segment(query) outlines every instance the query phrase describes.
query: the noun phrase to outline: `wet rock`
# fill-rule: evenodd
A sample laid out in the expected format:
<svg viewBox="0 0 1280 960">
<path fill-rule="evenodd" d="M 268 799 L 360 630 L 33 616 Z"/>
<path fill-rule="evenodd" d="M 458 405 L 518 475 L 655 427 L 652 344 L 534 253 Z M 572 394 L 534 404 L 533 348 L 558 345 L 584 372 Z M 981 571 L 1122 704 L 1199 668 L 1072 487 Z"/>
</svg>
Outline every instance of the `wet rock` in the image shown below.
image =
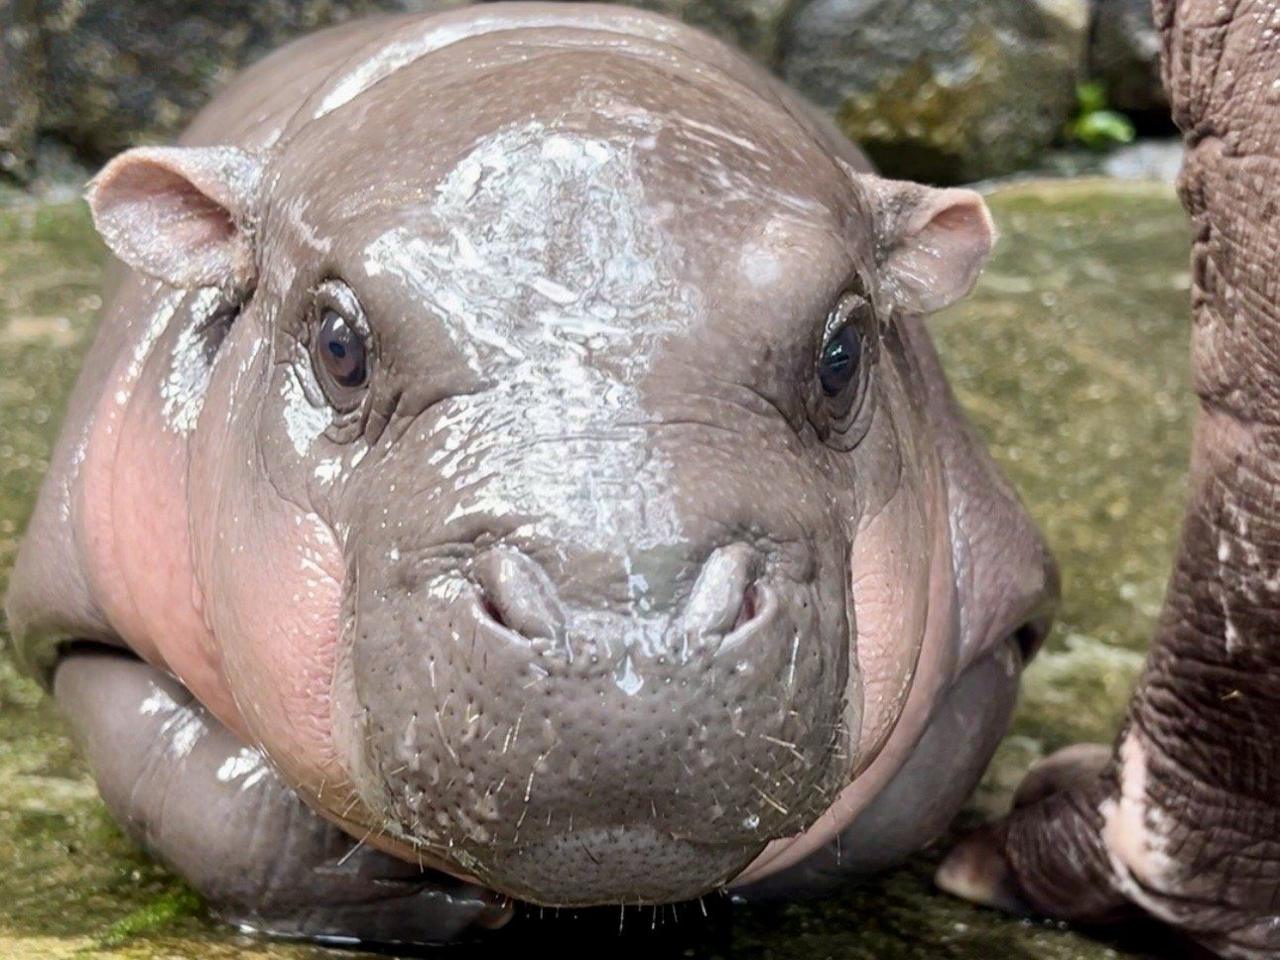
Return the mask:
<svg viewBox="0 0 1280 960">
<path fill-rule="evenodd" d="M 41 72 L 39 33 L 37 23 L 37 0 L 9 0 L 0 4 L 0 170 L 22 180 L 29 175 L 35 148 L 39 121 L 39 79 Z"/>
<path fill-rule="evenodd" d="M 211 93 L 244 65 L 303 33 L 382 10 L 436 10 L 464 5 L 464 0 L 272 0 L 228 0 L 214 4 L 195 4 L 181 0 L 36 0 L 40 7 L 45 65 L 40 126 L 99 161 L 128 146 L 170 139 L 208 99 Z"/>
<path fill-rule="evenodd" d="M 1103 160 L 1101 168 L 1104 175 L 1120 179 L 1137 180 L 1155 180 L 1167 183 L 1173 183 L 1181 169 L 1185 152 L 1181 138 L 1173 139 L 1152 139 L 1117 149 Z"/>
<path fill-rule="evenodd" d="M 468 0 L 233 0 L 214 4 L 198 4 L 185 0 L 13 0 L 0 8 L 0 165 L 22 179 L 32 172 L 37 133 L 49 134 L 73 146 L 91 162 L 99 162 L 129 146 L 171 139 L 220 85 L 242 67 L 298 35 L 376 12 L 432 12 L 466 5 Z M 747 49 L 767 63 L 776 60 L 780 24 L 794 0 L 641 0 L 636 4 L 684 19 Z"/>
<path fill-rule="evenodd" d="M 1170 105 L 1160 80 L 1159 63 L 1159 38 L 1155 30 L 1151 0 L 1093 0 L 1094 12 L 1088 54 L 1089 75 L 1104 84 L 1109 106 L 1130 113 L 1158 112 L 1166 115 Z"/>
<path fill-rule="evenodd" d="M 1189 226 L 1169 184 L 1083 179 L 1013 184 L 989 196 L 1001 234 L 996 255 L 972 296 L 930 323 L 957 395 L 1042 528 L 1063 572 L 1063 600 L 1053 635 L 1027 674 L 1013 730 L 1049 751 L 1072 742 L 1111 740 L 1122 716 L 1161 602 L 1181 520 L 1191 418 L 1195 405 L 1189 377 Z"/>
<path fill-rule="evenodd" d="M 1075 85 L 1084 52 L 1088 22 L 1087 0 L 814 0 L 797 13 L 786 38 L 782 70 L 786 79 L 835 115 L 841 127 L 891 175 L 937 182 L 959 182 L 1001 175 L 1028 165 L 1052 142 L 1073 110 Z"/>
<path fill-rule="evenodd" d="M 1067 742 L 1109 739 L 1119 721 L 1161 602 L 1183 502 L 1192 398 L 1187 364 L 1188 239 L 1186 221 L 1170 187 L 1098 180 L 1019 183 L 989 197 L 1003 240 L 972 298 L 930 322 L 957 395 L 1044 530 L 1064 569 L 1064 601 L 1058 625 L 1028 675 L 1014 724 L 971 806 L 970 819 L 1006 809 L 1013 790 L 1029 763 Z M 316 948 L 248 938 L 210 919 L 196 896 L 132 848 L 109 822 L 85 768 L 48 700 L 8 662 L 0 632 L 0 951 L 4 960 L 232 960 L 330 960 L 335 954 Z M 1056 925 L 1025 923 L 936 894 L 929 883 L 937 852 L 923 854 L 885 877 L 851 883 L 827 900 L 732 911 L 730 930 L 703 920 L 700 909 L 627 911 L 620 939 L 616 909 L 595 925 L 568 911 L 517 927 L 495 952 L 531 953 L 530 934 L 560 954 L 793 960 L 832 956 L 868 960 L 990 960 L 1117 960 L 1170 955 L 1143 929 L 1127 944 L 1102 944 Z M 82 204 L 27 205 L 0 212 L 0 593 L 3 587 L 97 308 L 102 256 Z"/>
<path fill-rule="evenodd" d="M 970 180 L 1001 174 L 1027 165 L 1059 130 L 1071 111 L 1075 71 L 1083 56 L 1088 0 L 630 0 L 709 30 L 780 70 L 838 118 L 849 134 L 864 141 L 890 173 L 942 181 Z M 202 5 L 187 0 L 8 0 L 0 9 L 0 169 L 26 178 L 32 171 L 36 136 L 50 136 L 70 145 L 93 166 L 127 146 L 169 140 L 220 85 L 244 65 L 305 32 L 379 11 L 429 11 L 464 6 L 468 0 L 235 0 Z"/>
</svg>

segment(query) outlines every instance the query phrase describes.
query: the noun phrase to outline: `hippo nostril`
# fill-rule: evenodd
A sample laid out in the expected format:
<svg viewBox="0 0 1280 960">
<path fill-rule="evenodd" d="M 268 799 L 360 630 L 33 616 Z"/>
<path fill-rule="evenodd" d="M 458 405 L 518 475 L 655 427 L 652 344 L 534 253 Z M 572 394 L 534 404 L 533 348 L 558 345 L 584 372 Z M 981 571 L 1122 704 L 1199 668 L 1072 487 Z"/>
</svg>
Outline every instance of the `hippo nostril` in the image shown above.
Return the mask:
<svg viewBox="0 0 1280 960">
<path fill-rule="evenodd" d="M 761 602 L 760 589 L 756 583 L 752 582 L 747 587 L 743 594 L 741 604 L 731 632 L 736 632 L 745 626 L 757 617 Z"/>
<path fill-rule="evenodd" d="M 760 589 L 754 581 L 760 565 L 760 555 L 746 544 L 738 543 L 716 549 L 706 562 L 693 588 L 685 614 L 686 629 L 697 636 L 730 634 L 756 618 L 760 608 Z"/>
<path fill-rule="evenodd" d="M 510 629 L 509 624 L 507 623 L 502 611 L 489 595 L 485 594 L 481 596 L 481 604 L 484 614 L 497 625 L 504 628 Z"/>
<path fill-rule="evenodd" d="M 477 558 L 475 569 L 481 611 L 494 625 L 526 638 L 554 639 L 563 631 L 564 615 L 554 585 L 542 567 L 524 554 L 508 549 L 494 549 Z"/>
<path fill-rule="evenodd" d="M 1010 637 L 1017 648 L 1024 664 L 1028 663 L 1035 657 L 1043 643 L 1048 631 L 1048 625 L 1043 621 L 1028 621 L 1013 631 Z"/>
</svg>

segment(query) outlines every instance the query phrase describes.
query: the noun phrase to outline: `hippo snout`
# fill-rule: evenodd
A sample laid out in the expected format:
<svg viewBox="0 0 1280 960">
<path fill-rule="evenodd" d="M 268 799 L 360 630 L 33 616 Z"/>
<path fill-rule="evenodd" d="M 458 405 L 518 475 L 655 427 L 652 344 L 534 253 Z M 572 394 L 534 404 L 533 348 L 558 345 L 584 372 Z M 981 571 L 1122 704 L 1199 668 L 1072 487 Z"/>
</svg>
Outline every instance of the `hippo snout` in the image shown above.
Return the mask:
<svg viewBox="0 0 1280 960">
<path fill-rule="evenodd" d="M 762 633 L 779 628 L 780 620 L 776 593 L 761 578 L 763 555 L 746 544 L 739 543 L 717 548 L 706 561 L 693 586 L 676 632 L 679 649 L 672 655 L 687 658 L 691 649 L 701 647 L 730 648 L 747 643 Z M 516 550 L 497 549 L 484 552 L 475 565 L 475 587 L 483 629 L 494 630 L 516 644 L 531 644 L 542 641 L 566 644 L 566 611 L 550 578 L 534 560 Z"/>
<path fill-rule="evenodd" d="M 662 902 L 696 897 L 732 879 L 773 839 L 803 831 L 849 779 L 858 718 L 849 705 L 848 624 L 824 615 L 814 582 L 784 573 L 766 548 L 733 541 L 705 551 L 702 561 L 638 575 L 625 556 L 609 568 L 625 572 L 586 591 L 582 579 L 606 565 L 580 564 L 573 580 L 554 575 L 530 553 L 508 544 L 490 547 L 446 570 L 436 564 L 418 580 L 400 575 L 401 593 L 371 587 L 372 602 L 358 602 L 352 661 L 359 745 L 356 778 L 366 804 L 384 817 L 387 832 L 449 867 L 515 897 L 549 905 Z"/>
</svg>

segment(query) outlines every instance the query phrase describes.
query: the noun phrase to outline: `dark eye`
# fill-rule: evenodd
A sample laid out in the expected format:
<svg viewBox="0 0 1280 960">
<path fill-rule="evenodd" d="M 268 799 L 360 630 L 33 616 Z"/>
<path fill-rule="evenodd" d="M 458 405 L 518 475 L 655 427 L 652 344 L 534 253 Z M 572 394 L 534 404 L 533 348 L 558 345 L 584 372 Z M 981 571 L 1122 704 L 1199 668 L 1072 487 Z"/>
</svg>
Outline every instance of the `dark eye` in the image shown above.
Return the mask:
<svg viewBox="0 0 1280 960">
<path fill-rule="evenodd" d="M 824 394 L 828 397 L 837 397 L 857 379 L 862 351 L 862 334 L 855 324 L 845 322 L 828 339 L 822 351 L 819 363 L 819 380 Z"/>
<path fill-rule="evenodd" d="M 810 417 L 818 435 L 827 445 L 840 450 L 851 450 L 859 443 L 869 428 L 875 408 L 875 371 L 879 354 L 881 333 L 874 311 L 861 283 L 857 282 L 841 296 L 825 318 L 821 347 L 815 359 L 816 384 L 805 389 Z"/>
<path fill-rule="evenodd" d="M 309 310 L 311 362 L 314 374 L 331 405 L 340 412 L 352 412 L 362 405 L 367 386 L 375 370 L 375 340 L 368 320 L 354 291 L 341 279 L 333 278 L 323 282 L 315 289 Z"/>
<path fill-rule="evenodd" d="M 364 337 L 335 309 L 325 309 L 322 314 L 316 349 L 319 360 L 326 374 L 339 386 L 350 389 L 362 386 L 367 378 L 367 353 Z"/>
</svg>

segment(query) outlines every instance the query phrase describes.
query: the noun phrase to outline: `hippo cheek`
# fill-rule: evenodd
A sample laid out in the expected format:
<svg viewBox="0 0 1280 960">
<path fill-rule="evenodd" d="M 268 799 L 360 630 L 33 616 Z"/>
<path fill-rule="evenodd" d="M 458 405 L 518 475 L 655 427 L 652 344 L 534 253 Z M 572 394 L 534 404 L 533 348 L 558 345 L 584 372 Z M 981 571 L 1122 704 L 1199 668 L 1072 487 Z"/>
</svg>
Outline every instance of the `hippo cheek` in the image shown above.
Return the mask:
<svg viewBox="0 0 1280 960">
<path fill-rule="evenodd" d="M 335 761 L 331 704 L 341 617 L 343 560 L 332 535 L 318 517 L 278 501 L 268 511 L 256 510 L 253 523 L 237 525 L 248 535 L 230 554 L 236 562 L 222 564 L 205 587 L 221 601 L 205 613 L 222 650 L 222 669 L 250 734 L 265 750 L 288 781 L 310 797 L 342 792 L 346 772 Z"/>
<path fill-rule="evenodd" d="M 112 625 L 146 661 L 173 672 L 220 720 L 241 734 L 245 733 L 195 597 L 187 508 L 186 434 L 167 420 L 155 396 L 138 388 L 140 383 L 162 382 L 172 363 L 175 334 L 163 325 L 179 307 L 184 293 L 170 291 L 161 302 L 154 348 L 144 357 L 118 361 L 84 443 L 83 484 L 80 495 L 85 547 L 98 596 Z"/>
<path fill-rule="evenodd" d="M 918 588 L 923 584 L 946 585 L 950 581 L 930 576 L 934 559 L 947 554 L 937 548 L 935 533 L 911 491 L 905 491 L 871 519 L 855 538 L 850 559 L 851 590 L 857 626 L 857 658 L 863 682 L 865 709 L 858 755 L 867 762 L 878 756 L 895 729 L 917 677 L 929 615 L 945 601 L 949 592 Z"/>
<path fill-rule="evenodd" d="M 946 514 L 930 515 L 919 492 L 906 485 L 856 534 L 850 559 L 851 591 L 857 630 L 857 662 L 863 682 L 864 719 L 857 754 L 862 768 L 817 821 L 796 836 L 775 841 L 734 881 L 735 885 L 754 883 L 795 864 L 833 840 L 881 792 L 908 759 L 954 666 L 957 619 L 949 550 L 936 548 L 939 541 L 945 543 Z"/>
<path fill-rule="evenodd" d="M 309 504 L 309 498 L 294 480 L 305 471 L 290 468 L 292 444 L 279 436 L 278 418 L 272 405 L 246 402 L 242 398 L 269 394 L 267 386 L 272 368 L 258 316 L 246 313 L 231 331 L 214 368 L 207 400 L 198 425 L 189 477 L 191 538 L 197 590 L 205 623 L 213 637 L 221 671 L 251 741 L 263 747 L 285 779 L 308 799 L 344 794 L 347 777 L 336 761 L 332 733 L 331 702 L 346 566 L 331 528 Z"/>
</svg>

